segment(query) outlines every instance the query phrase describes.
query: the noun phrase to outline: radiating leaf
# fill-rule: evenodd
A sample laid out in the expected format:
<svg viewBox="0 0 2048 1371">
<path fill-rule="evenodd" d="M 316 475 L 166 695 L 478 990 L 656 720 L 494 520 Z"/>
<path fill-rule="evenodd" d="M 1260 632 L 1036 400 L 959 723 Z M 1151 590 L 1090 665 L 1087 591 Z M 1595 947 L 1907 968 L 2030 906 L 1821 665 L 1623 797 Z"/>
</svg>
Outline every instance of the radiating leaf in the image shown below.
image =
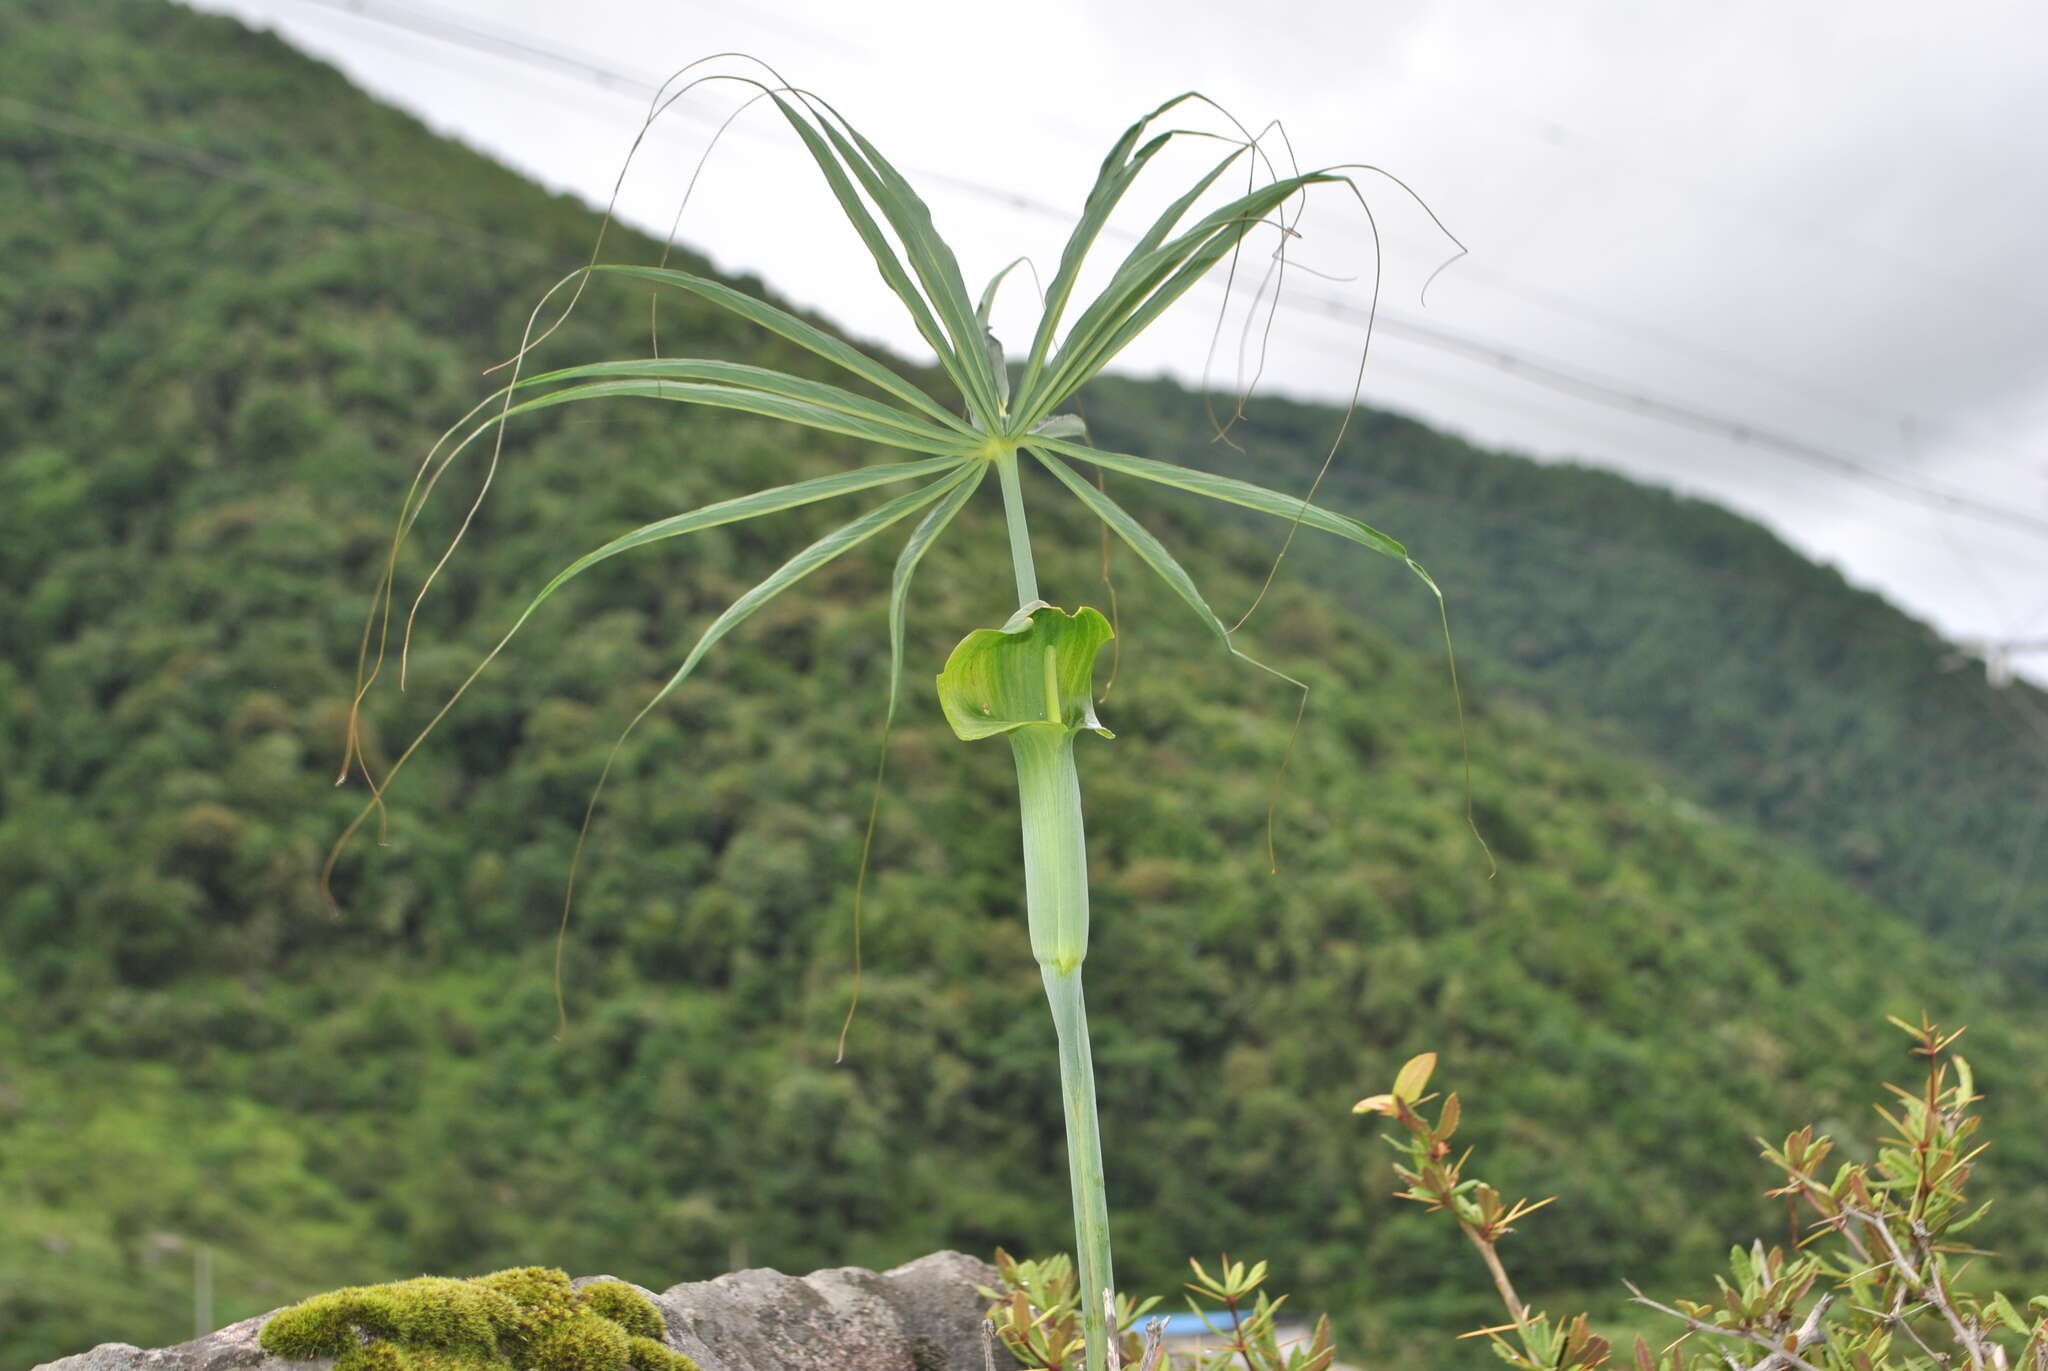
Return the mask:
<svg viewBox="0 0 2048 1371">
<path fill-rule="evenodd" d="M 1049 452 L 1033 446 L 1032 454 L 1135 552 L 1209 627 L 1228 648 L 1231 636 L 1181 564 L 1160 541 L 1104 493 L 1082 479 Z"/>
<path fill-rule="evenodd" d="M 1033 419 L 1049 412 L 1100 370 L 1124 345 L 1178 298 L 1273 209 L 1306 186 L 1343 179 L 1317 171 L 1277 181 L 1236 199 L 1208 214 L 1191 229 L 1126 264 L 1080 316 L 1060 348 L 1056 364 L 1020 398 L 1016 413 Z"/>
<path fill-rule="evenodd" d="M 979 436 L 957 421 L 944 427 L 877 400 L 825 383 L 762 367 L 710 359 L 686 358 L 648 358 L 583 364 L 521 378 L 514 388 L 523 390 L 542 385 L 611 378 L 711 383 L 755 390 L 899 431 L 925 445 L 967 451 L 979 446 Z"/>
<path fill-rule="evenodd" d="M 1232 164 L 1252 149 L 1248 143 L 1237 147 L 1166 208 L 1130 249 L 1119 269 L 1157 248 L 1192 206 Z"/>
<path fill-rule="evenodd" d="M 735 600 L 703 631 L 683 662 L 642 709 L 640 718 L 663 700 L 691 674 L 707 652 L 724 636 L 790 586 L 896 523 L 941 498 L 981 470 L 981 463 L 966 463 L 952 475 L 891 501 L 813 542 Z"/>
<path fill-rule="evenodd" d="M 1040 421 L 1029 430 L 1033 437 L 1054 438 L 1085 444 L 1088 440 L 1088 431 L 1084 420 L 1078 414 L 1054 414 Z"/>
<path fill-rule="evenodd" d="M 836 337 L 771 304 L 714 280 L 672 268 L 598 263 L 590 271 L 638 279 L 689 292 L 774 333 L 839 366 L 950 426 L 963 427 L 957 418 L 933 398 L 888 367 Z"/>
<path fill-rule="evenodd" d="M 1190 91 L 1167 101 L 1127 128 L 1103 160 L 1080 217 L 1065 244 L 1026 363 L 1023 387 L 1027 392 L 1037 381 L 1087 255 L 1112 212 L 1146 164 L 1169 142 L 1169 135 L 1156 136 L 1134 155 L 1132 151 L 1152 122 L 1194 95 Z"/>
<path fill-rule="evenodd" d="M 828 103 L 817 101 L 837 122 L 821 122 L 899 235 L 912 265 L 941 316 L 964 338 L 972 337 L 975 323 L 963 277 L 951 246 L 934 228 L 928 205 L 887 157 Z M 855 158 L 846 147 L 846 139 L 859 149 Z"/>
<path fill-rule="evenodd" d="M 854 150 L 827 118 L 805 119 L 779 92 L 770 96 L 809 151 L 848 220 L 867 247 L 885 281 L 969 403 L 992 426 L 997 412 L 994 390 L 955 264 L 949 275 L 939 262 L 927 211 L 906 186 L 899 189 Z M 860 181 L 903 243 L 901 255 L 882 230 L 849 174 Z"/>
<path fill-rule="evenodd" d="M 1304 525 L 1348 539 L 1385 556 L 1409 562 L 1404 545 L 1361 522 L 1304 501 L 1300 496 L 1286 494 L 1237 479 L 1160 461 L 1084 446 L 1048 434 L 1034 436 L 1033 440 L 1058 453 L 1114 471 L 1292 521 L 1299 519 Z"/>
<path fill-rule="evenodd" d="M 972 441 L 934 431 L 927 438 L 836 410 L 750 388 L 683 381 L 645 380 L 610 380 L 572 386 L 522 401 L 487 419 L 478 432 L 523 413 L 593 399 L 634 397 L 738 410 L 880 444 L 943 455 L 965 456 L 976 449 Z"/>
<path fill-rule="evenodd" d="M 908 594 L 917 569 L 925 554 L 979 487 L 988 464 L 977 462 L 974 470 L 934 507 L 919 524 L 901 551 L 893 572 L 889 611 L 890 659 L 887 717 L 892 723 L 896 712 L 904 654 L 905 612 Z"/>
</svg>

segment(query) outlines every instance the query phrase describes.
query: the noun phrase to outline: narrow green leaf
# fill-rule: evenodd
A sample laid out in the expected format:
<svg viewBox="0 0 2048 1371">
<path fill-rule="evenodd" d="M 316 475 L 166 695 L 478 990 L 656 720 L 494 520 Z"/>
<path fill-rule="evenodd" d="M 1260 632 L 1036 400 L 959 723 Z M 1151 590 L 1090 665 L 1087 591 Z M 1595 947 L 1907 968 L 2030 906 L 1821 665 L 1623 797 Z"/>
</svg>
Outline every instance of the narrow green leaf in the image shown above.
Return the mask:
<svg viewBox="0 0 2048 1371">
<path fill-rule="evenodd" d="M 971 353 L 970 342 L 977 337 L 977 326 L 954 251 L 933 225 L 928 205 L 887 158 L 831 105 L 818 101 L 836 123 L 820 122 L 894 228 L 926 293 L 954 333 L 963 354 Z M 999 388 L 996 375 L 986 374 L 981 378 L 992 399 Z"/>
<path fill-rule="evenodd" d="M 984 328 L 981 335 L 984 354 L 992 373 L 997 394 L 999 409 L 1006 412 L 1010 397 L 1010 387 L 1006 357 L 1001 343 L 992 330 Z"/>
<path fill-rule="evenodd" d="M 635 397 L 732 409 L 787 421 L 808 427 L 894 447 L 962 458 L 976 450 L 976 444 L 963 437 L 948 436 L 934 430 L 930 437 L 917 436 L 899 428 L 876 423 L 835 410 L 749 388 L 682 381 L 642 380 L 612 380 L 569 387 L 517 403 L 479 425 L 478 433 L 519 414 L 563 404 L 602 398 Z"/>
<path fill-rule="evenodd" d="M 903 662 L 905 609 L 911 582 L 925 554 L 979 486 L 987 464 L 977 461 L 973 470 L 922 519 L 900 553 L 893 572 L 889 612 L 890 668 L 885 716 L 855 886 L 853 908 L 853 958 L 854 990 L 840 1032 L 836 1060 L 844 1060 L 847 1039 L 859 1004 L 861 977 L 861 918 L 886 765 L 887 745 L 898 706 Z"/>
<path fill-rule="evenodd" d="M 1035 437 L 1064 439 L 1086 444 L 1088 440 L 1088 433 L 1085 422 L 1078 414 L 1067 413 L 1054 415 L 1041 420 L 1031 428 L 1030 434 Z"/>
<path fill-rule="evenodd" d="M 1176 300 L 1274 209 L 1305 187 L 1345 179 L 1317 171 L 1277 181 L 1219 207 L 1186 232 L 1124 266 L 1077 321 L 1062 346 L 1055 367 L 1019 404 L 1017 412 L 1035 419 L 1056 406 L 1088 380 L 1133 337 Z"/>
<path fill-rule="evenodd" d="M 1304 501 L 1300 496 L 1289 495 L 1237 479 L 1151 459 L 1084 446 L 1040 433 L 1032 441 L 1063 455 L 1186 492 L 1237 505 L 1339 536 L 1384 555 L 1410 564 L 1418 572 L 1402 543 L 1359 521 Z"/>
<path fill-rule="evenodd" d="M 614 378 L 709 382 L 757 390 L 894 429 L 941 450 L 965 450 L 978 445 L 978 436 L 961 424 L 943 428 L 924 418 L 833 385 L 758 366 L 711 359 L 683 358 L 647 358 L 584 364 L 522 378 L 517 389 L 588 379 Z"/>
<path fill-rule="evenodd" d="M 963 464 L 954 459 L 932 458 L 917 461 L 870 466 L 750 493 L 645 524 L 582 556 L 559 572 L 534 596 L 493 651 L 494 656 L 553 593 L 590 567 L 625 552 L 657 542 L 826 500 L 863 490 L 960 468 L 978 468 L 982 463 Z"/>
<path fill-rule="evenodd" d="M 944 493 L 949 482 L 961 480 L 984 464 L 935 457 L 913 462 L 871 466 L 755 492 L 643 525 L 584 555 L 555 575 L 526 605 L 512 624 L 466 676 L 385 773 L 383 784 L 387 788 L 413 755 L 534 614 L 562 586 L 596 564 L 637 547 L 879 486 L 948 471 L 954 474 L 877 510 L 878 515 L 912 502 L 893 517 L 899 518 Z M 328 857 L 328 871 L 354 831 L 382 801 L 375 795 L 343 834 Z"/>
<path fill-rule="evenodd" d="M 1030 260 L 1020 256 L 1007 264 L 992 277 L 985 287 L 976 308 L 976 320 L 985 329 L 989 326 L 994 300 L 1001 285 L 1011 271 Z"/>
<path fill-rule="evenodd" d="M 970 478 L 962 481 L 933 508 L 919 524 L 901 551 L 893 572 L 889 610 L 890 662 L 887 714 L 887 722 L 892 724 L 897 707 L 904 652 L 906 602 L 912 580 L 925 554 L 979 487 L 988 463 L 977 462 Z"/>
<path fill-rule="evenodd" d="M 1127 254 L 1119 270 L 1157 248 L 1197 200 L 1241 157 L 1251 150 L 1250 144 L 1238 146 L 1173 202 L 1160 214 Z"/>
<path fill-rule="evenodd" d="M 682 663 L 635 718 L 643 717 L 682 683 L 718 641 L 790 586 L 906 517 L 940 499 L 977 472 L 982 464 L 966 463 L 952 475 L 892 501 L 814 541 L 733 602 L 704 630 Z"/>
<path fill-rule="evenodd" d="M 1195 95 L 1191 91 L 1167 101 L 1128 127 L 1103 160 L 1080 215 L 1065 245 L 1026 364 L 1022 388 L 1027 394 L 1039 377 L 1086 258 L 1111 213 L 1148 162 L 1170 141 L 1170 135 L 1156 136 L 1133 156 L 1133 150 L 1151 123 Z"/>
<path fill-rule="evenodd" d="M 992 425 L 995 415 L 992 387 L 986 384 L 985 365 L 978 339 L 949 316 L 946 327 L 932 314 L 935 304 L 944 315 L 952 316 L 951 301 L 927 298 L 880 226 L 847 171 L 861 176 L 860 166 L 848 164 L 834 145 L 844 146 L 845 140 L 821 117 L 814 125 L 777 92 L 769 95 L 809 151 L 848 220 L 867 247 L 880 272 L 967 401 Z M 891 209 L 877 200 L 886 217 Z M 906 241 L 905 250 L 915 255 L 915 249 Z M 863 181 L 874 179 L 871 168 Z"/>
<path fill-rule="evenodd" d="M 1195 611 L 1226 647 L 1230 647 L 1230 634 L 1179 562 L 1159 540 L 1103 492 L 1081 478 L 1049 452 L 1034 446 L 1033 455 L 1136 553 L 1178 595 Z"/>
<path fill-rule="evenodd" d="M 1111 529 L 1196 612 L 1232 656 L 1300 691 L 1301 707 L 1305 711 L 1309 688 L 1301 681 L 1240 650 L 1233 641 L 1231 630 L 1221 622 L 1179 562 L 1155 537 L 1103 492 L 1078 476 L 1043 447 L 1034 446 L 1030 449 L 1035 457 Z M 1267 813 L 1268 860 L 1274 871 L 1278 870 L 1274 827 L 1281 781 L 1284 777 L 1293 746 L 1291 738 L 1276 775 Z M 1298 727 L 1302 713 L 1297 711 L 1295 723 Z"/>
<path fill-rule="evenodd" d="M 672 268 L 598 263 L 591 271 L 639 279 L 689 292 L 774 333 L 839 366 L 949 426 L 969 431 L 959 419 L 925 392 L 877 360 L 785 310 L 719 282 Z"/>
<path fill-rule="evenodd" d="M 994 275 L 985 287 L 975 310 L 976 321 L 981 329 L 984 346 L 988 356 L 1001 405 L 1006 409 L 1011 396 L 1011 390 L 1007 359 L 1002 346 L 990 326 L 993 303 L 1002 283 L 1011 271 L 1028 260 L 1025 256 L 1014 259 Z"/>
</svg>

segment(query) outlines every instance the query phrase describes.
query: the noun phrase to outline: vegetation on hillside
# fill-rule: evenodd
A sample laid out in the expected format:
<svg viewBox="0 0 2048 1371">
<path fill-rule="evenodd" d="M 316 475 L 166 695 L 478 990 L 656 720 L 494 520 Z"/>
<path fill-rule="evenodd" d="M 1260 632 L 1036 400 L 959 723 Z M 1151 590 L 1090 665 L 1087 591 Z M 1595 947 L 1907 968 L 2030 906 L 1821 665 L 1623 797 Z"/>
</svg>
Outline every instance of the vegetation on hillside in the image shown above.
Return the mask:
<svg viewBox="0 0 2048 1371">
<path fill-rule="evenodd" d="M 1546 464 L 1484 450 L 1392 413 L 1356 415 L 1321 491 L 1333 507 L 1367 509 L 1427 555 L 1458 610 L 1459 649 L 1475 680 L 1585 726 L 1603 746 L 1656 763 L 1677 792 L 1737 821 L 1801 846 L 1841 878 L 1907 914 L 1957 948 L 2048 984 L 2048 938 L 2037 915 L 2048 903 L 2048 861 L 2035 860 L 2048 790 L 2048 699 L 2022 681 L 2000 690 L 1924 625 L 1795 552 L 1765 529 L 1724 509 L 1587 468 Z M 1270 483 L 1305 485 L 1324 461 L 1335 425 L 1326 407 L 1263 400 L 1231 434 L 1242 452 L 1212 442 L 1203 406 L 1171 383 L 1111 381 L 1097 387 L 1088 411 L 1102 439 L 1221 470 L 1254 465 Z M 1435 616 L 1386 571 L 1302 540 L 1289 550 L 1291 570 L 1424 651 L 1437 631 Z"/>
<path fill-rule="evenodd" d="M 1056 1249 L 1066 1222 L 1052 1053 L 1011 877 L 1016 841 L 1004 758 L 952 745 L 927 685 L 900 712 L 868 903 L 866 995 L 843 1068 L 830 1060 L 850 981 L 848 914 L 887 670 L 886 551 L 820 572 L 817 597 L 768 608 L 628 743 L 593 833 L 566 965 L 572 1028 L 557 1044 L 548 979 L 568 853 L 606 748 L 707 617 L 825 525 L 807 512 L 595 569 L 527 629 L 515 672 L 486 675 L 394 795 L 387 847 L 360 847 L 338 873 L 343 920 L 322 909 L 315 876 L 357 797 L 333 790 L 362 609 L 421 440 L 470 406 L 539 292 L 587 248 L 594 219 L 371 102 L 273 40 L 171 8 L 88 0 L 0 14 L 0 234 L 19 270 L 0 276 L 0 320 L 18 348 L 0 383 L 0 1343 L 8 1371 L 105 1339 L 169 1342 L 189 1328 L 191 1247 L 211 1246 L 222 1321 L 342 1284 L 523 1264 L 615 1271 L 654 1287 L 739 1265 L 887 1264 L 935 1247 Z M 1264 865 L 1265 798 L 1294 714 L 1286 689 L 1193 662 L 1173 604 L 1112 558 L 1125 625 L 1102 717 L 1120 735 L 1115 763 L 1089 773 L 1104 1134 L 1127 1285 L 1168 1287 L 1189 1252 L 1258 1251 L 1285 1266 L 1302 1309 L 1330 1308 L 1351 1346 L 1398 1351 L 1394 1328 L 1476 1320 L 1487 1294 L 1445 1234 L 1388 1203 L 1384 1153 L 1342 1116 L 1357 1083 L 1440 1046 L 1491 1107 L 1466 1129 L 1537 1191 L 1575 1197 L 1522 1251 L 1534 1297 L 1697 1279 L 1765 1214 L 1742 1145 L 1785 1117 L 1850 1118 L 1886 1055 L 1871 1010 L 1971 1018 L 2003 1145 L 1985 1166 L 2018 1210 L 2048 1195 L 2048 1052 L 1993 983 L 1807 857 L 1698 803 L 1685 759 L 1634 728 L 1628 760 L 1501 689 L 1471 700 L 1477 815 L 1502 861 L 1491 882 L 1465 831 L 1455 721 L 1439 658 L 1402 645 L 1401 596 L 1357 605 L 1289 575 L 1248 635 L 1316 688 L 1279 814 L 1280 875 Z M 859 445 L 653 405 L 521 421 L 478 536 L 428 601 L 407 696 L 375 720 L 374 757 L 386 763 L 530 593 L 536 546 L 860 460 Z M 1225 515 L 1116 484 L 1222 602 L 1248 602 L 1273 550 Z M 961 631 L 1005 617 L 1013 588 L 964 578 L 958 548 L 1002 535 L 980 502 L 933 560 L 909 657 L 926 682 Z M 597 294 L 558 339 L 561 356 L 604 356 L 644 340 L 645 296 Z M 803 373 L 803 355 L 707 311 L 665 304 L 663 335 Z M 1625 487 L 1468 453 L 1462 471 L 1559 491 Z M 1476 554 L 1452 589 L 1464 642 L 1498 642 Z M 2048 1239 L 1993 1214 L 1983 1236 L 2023 1265 L 2048 1266 Z M 1096 533 L 1051 507 L 1036 533 L 1092 567 Z M 1657 578 L 1612 613 L 1666 616 L 1673 653 L 1691 653 Z M 1332 504 L 1414 526 L 1382 493 L 1339 483 Z M 1889 740 L 1936 777 L 1943 733 Z M 1435 568 L 1469 554 L 1449 533 L 1411 540 Z M 1092 576 L 1045 588 L 1068 603 L 1100 594 Z M 1788 744 L 1781 764 L 1809 776 L 1828 763 Z M 1539 559 L 1500 592 L 1539 595 Z M 442 521 L 400 571 L 416 585 Z M 1776 674 L 1810 699 L 1797 657 Z M 1116 442 L 1159 452 L 1166 429 Z"/>
</svg>

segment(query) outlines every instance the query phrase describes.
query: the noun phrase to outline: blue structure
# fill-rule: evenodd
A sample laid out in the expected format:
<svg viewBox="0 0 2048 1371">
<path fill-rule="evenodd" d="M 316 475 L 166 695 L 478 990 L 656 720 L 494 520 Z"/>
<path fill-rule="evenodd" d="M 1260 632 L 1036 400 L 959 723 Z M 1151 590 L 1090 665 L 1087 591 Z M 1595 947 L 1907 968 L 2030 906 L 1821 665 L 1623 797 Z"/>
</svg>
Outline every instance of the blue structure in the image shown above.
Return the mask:
<svg viewBox="0 0 2048 1371">
<path fill-rule="evenodd" d="M 1166 1325 L 1165 1336 L 1169 1338 L 1194 1338 L 1216 1334 L 1228 1336 L 1236 1327 L 1228 1310 L 1217 1310 L 1209 1314 L 1205 1323 L 1204 1316 L 1189 1312 L 1162 1315 Z M 1139 1328 L 1150 1322 L 1149 1318 L 1140 1322 Z"/>
</svg>

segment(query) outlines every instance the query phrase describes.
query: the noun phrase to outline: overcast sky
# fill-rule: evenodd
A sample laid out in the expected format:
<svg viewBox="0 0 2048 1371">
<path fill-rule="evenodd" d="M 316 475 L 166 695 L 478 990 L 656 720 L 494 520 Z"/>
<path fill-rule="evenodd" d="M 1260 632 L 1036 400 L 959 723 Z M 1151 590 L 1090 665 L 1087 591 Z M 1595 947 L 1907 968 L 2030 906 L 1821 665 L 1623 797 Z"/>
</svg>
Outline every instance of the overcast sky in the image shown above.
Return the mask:
<svg viewBox="0 0 2048 1371">
<path fill-rule="evenodd" d="M 1585 459 L 1728 503 L 1959 638 L 2048 640 L 2048 136 L 2048 10 L 2033 0 L 1657 3 L 1640 0 L 1348 0 L 1253 4 L 1185 0 L 1164 23 L 1140 4 L 1045 0 L 1026 6 L 911 0 L 494 0 L 207 0 L 334 62 L 366 88 L 546 183 L 603 203 L 645 109 L 645 97 L 576 63 L 654 84 L 688 60 L 735 47 L 830 99 L 918 181 L 973 286 L 1022 253 L 1050 271 L 1067 226 L 1104 152 L 1127 122 L 1171 94 L 1197 87 L 1254 127 L 1281 118 L 1303 164 L 1369 162 L 1405 180 L 1471 251 L 1417 298 L 1448 245 L 1397 186 L 1378 183 L 1371 200 L 1384 239 L 1383 320 L 1365 376 L 1365 398 L 1484 442 L 1547 458 Z M 911 354 L 921 349 L 776 114 L 757 106 L 712 160 L 678 234 L 725 269 L 755 271 L 785 295 Z M 1312 205 L 1289 258 L 1341 281 L 1292 271 L 1261 388 L 1342 400 L 1352 385 L 1373 258 L 1364 216 L 1334 199 Z M 665 233 L 691 164 L 735 97 L 714 92 L 685 104 L 641 154 L 621 204 L 628 219 Z M 1761 443 L 1666 422 L 1530 381 L 1543 366 L 1800 443 L 1877 469 L 1856 478 Z M 1219 295 L 1195 296 L 1119 368 L 1202 380 Z M 2034 531 L 1928 503 L 1929 491 L 1953 491 L 2043 525 Z M 1023 282 L 997 325 L 1019 347 L 1032 304 Z M 1234 328 L 1209 373 L 1227 386 L 1239 370 Z M 1888 473 L 1923 493 L 1902 499 Z"/>
</svg>

